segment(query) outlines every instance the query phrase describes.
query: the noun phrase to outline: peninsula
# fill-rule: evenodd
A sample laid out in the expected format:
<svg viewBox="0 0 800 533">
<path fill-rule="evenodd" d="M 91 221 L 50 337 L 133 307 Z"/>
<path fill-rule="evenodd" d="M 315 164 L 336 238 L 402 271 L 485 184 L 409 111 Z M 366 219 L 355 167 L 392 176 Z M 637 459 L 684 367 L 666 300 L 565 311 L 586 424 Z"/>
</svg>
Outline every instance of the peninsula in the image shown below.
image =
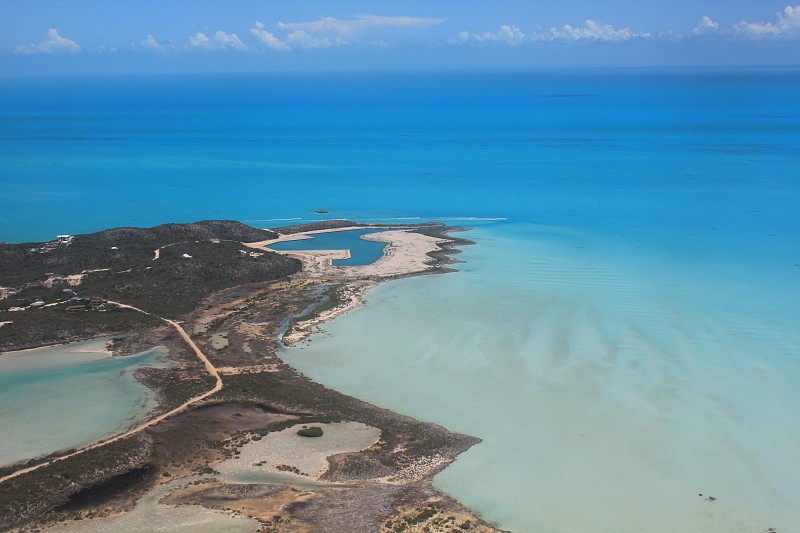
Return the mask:
<svg viewBox="0 0 800 533">
<path fill-rule="evenodd" d="M 279 345 L 303 340 L 321 323 L 360 304 L 363 291 L 372 284 L 399 277 L 449 272 L 459 247 L 471 242 L 451 235 L 460 229 L 437 224 L 382 226 L 333 221 L 263 230 L 232 221 L 207 221 L 190 224 L 169 224 L 147 229 L 119 228 L 87 235 L 63 236 L 49 243 L 0 245 L 0 352 L 102 337 L 116 356 L 130 355 L 159 345 L 168 348 L 169 366 L 140 369 L 136 377 L 156 392 L 158 408 L 127 431 L 86 446 L 0 467 L 0 530 L 30 531 L 102 524 L 124 519 L 149 499 L 168 510 L 194 505 L 252 523 L 251 531 L 497 531 L 431 485 L 431 478 L 479 440 L 376 407 L 310 381 L 280 360 Z M 317 233 L 355 228 L 386 229 L 364 237 L 388 243 L 380 260 L 370 265 L 334 267 L 331 261 L 344 258 L 341 251 L 271 252 L 269 244 Z"/>
</svg>

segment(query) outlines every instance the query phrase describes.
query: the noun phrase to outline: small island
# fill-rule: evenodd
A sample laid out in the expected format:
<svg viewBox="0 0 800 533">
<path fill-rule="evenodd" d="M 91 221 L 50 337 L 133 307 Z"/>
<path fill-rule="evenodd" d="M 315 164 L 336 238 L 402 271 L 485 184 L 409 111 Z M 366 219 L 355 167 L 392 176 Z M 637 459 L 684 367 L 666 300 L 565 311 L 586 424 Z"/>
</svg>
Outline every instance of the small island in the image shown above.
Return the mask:
<svg viewBox="0 0 800 533">
<path fill-rule="evenodd" d="M 338 220 L 263 230 L 232 221 L 205 221 L 192 224 L 168 224 L 151 228 L 118 228 L 88 235 L 62 236 L 50 243 L 0 244 L 0 319 L 2 352 L 108 336 L 110 348 L 118 358 L 161 345 L 168 350 L 169 366 L 139 369 L 136 378 L 156 392 L 158 408 L 128 431 L 94 444 L 0 467 L 0 530 L 30 531 L 92 520 L 113 520 L 146 501 L 198 505 L 256 521 L 260 531 L 324 530 L 329 531 L 497 531 L 431 485 L 431 477 L 480 440 L 382 409 L 310 381 L 280 360 L 277 347 L 306 338 L 319 324 L 360 304 L 363 291 L 372 284 L 399 277 L 449 272 L 459 247 L 471 242 L 450 235 L 462 229 L 436 224 L 394 226 L 366 225 Z M 369 266 L 332 267 L 335 252 L 271 252 L 268 244 L 313 233 L 355 228 L 386 229 L 367 237 L 387 243 L 382 259 Z M 312 442 L 332 440 L 330 445 L 300 458 L 283 452 L 291 436 Z M 244 482 L 240 473 L 264 478 Z"/>
</svg>

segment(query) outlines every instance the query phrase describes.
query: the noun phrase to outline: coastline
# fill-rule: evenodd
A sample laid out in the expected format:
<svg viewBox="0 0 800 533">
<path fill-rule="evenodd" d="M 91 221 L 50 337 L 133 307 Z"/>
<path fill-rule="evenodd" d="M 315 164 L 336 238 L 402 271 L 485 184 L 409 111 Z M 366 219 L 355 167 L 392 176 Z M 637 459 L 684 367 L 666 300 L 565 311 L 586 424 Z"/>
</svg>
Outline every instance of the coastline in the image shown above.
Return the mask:
<svg viewBox="0 0 800 533">
<path fill-rule="evenodd" d="M 78 341 L 62 342 L 47 344 L 31 348 L 25 348 L 18 350 L 9 350 L 0 352 L 0 357 L 13 356 L 24 353 L 39 351 L 44 349 L 61 347 L 80 342 L 90 342 L 93 340 L 107 339 L 108 342 L 111 338 L 107 335 L 102 335 L 97 337 L 83 339 Z M 88 350 L 70 351 L 74 353 L 103 353 L 112 356 L 113 352 L 107 348 L 103 350 Z"/>
<path fill-rule="evenodd" d="M 362 516 L 358 519 L 382 531 L 384 521 L 409 513 L 413 517 L 424 511 L 431 521 L 442 512 L 454 513 L 474 525 L 476 531 L 497 531 L 431 485 L 431 477 L 452 462 L 454 458 L 480 440 L 452 433 L 444 428 L 381 409 L 311 382 L 280 360 L 276 344 L 293 342 L 310 334 L 316 326 L 361 304 L 363 289 L 382 281 L 403 277 L 449 271 L 451 245 L 458 240 L 445 238 L 446 228 L 427 226 L 388 230 L 373 237 L 388 243 L 379 262 L 366 267 L 333 267 L 326 258 L 302 252 L 304 269 L 282 280 L 227 289 L 208 296 L 199 308 L 181 320 L 195 341 L 197 354 L 204 352 L 225 383 L 225 388 L 215 387 L 199 405 L 169 412 L 170 417 L 160 416 L 140 434 L 113 439 L 59 461 L 62 468 L 71 469 L 74 463 L 114 447 L 123 447 L 130 459 L 125 470 L 150 472 L 142 483 L 114 496 L 120 502 L 110 515 L 132 508 L 138 496 L 149 490 L 160 471 L 174 479 L 197 474 L 230 456 L 243 445 L 288 423 L 349 420 L 381 429 L 381 440 L 367 450 L 333 456 L 320 479 L 342 485 L 355 495 L 350 505 L 378 506 L 371 492 L 380 492 L 380 508 L 390 510 L 379 516 Z M 253 412 L 250 425 L 226 419 L 220 423 L 229 429 L 217 434 L 212 427 L 200 431 L 221 444 L 191 450 L 178 443 L 198 413 L 211 409 Z M 283 514 L 283 519 L 308 524 L 322 524 L 331 519 L 318 504 L 312 511 Z M 160 401 L 170 396 L 168 383 L 157 377 L 160 372 L 144 372 L 144 382 L 153 387 Z M 208 493 L 192 491 L 191 498 L 211 508 L 215 506 L 212 494 L 220 486 L 208 486 Z M 25 484 L 25 476 L 0 485 L 0 497 L 16 483 Z M 159 458 L 155 470 L 143 459 L 148 452 Z M 56 513 L 32 524 L 50 524 L 64 514 Z M 335 497 L 322 489 L 317 495 L 321 502 Z M 46 475 L 53 467 L 46 466 L 28 476 Z M 126 344 L 138 345 L 137 335 L 117 349 L 125 349 Z M 161 341 L 158 335 L 144 334 L 152 342 Z M 273 516 L 255 517 L 266 524 Z M 188 366 L 183 362 L 183 371 L 197 372 Z M 189 455 L 203 457 L 199 465 Z M 83 509 L 73 516 L 87 517 Z M 258 247 L 258 241 L 242 245 Z M 278 423 L 273 413 L 282 413 Z M 101 482 L 88 480 L 89 487 Z M 440 233 L 426 236 L 423 231 Z M 175 471 L 174 465 L 186 465 Z"/>
<path fill-rule="evenodd" d="M 237 215 L 256 227 L 291 225 L 334 217 L 401 224 L 426 221 L 471 225 L 479 246 L 464 250 L 461 274 L 372 285 L 361 296 L 366 304 L 319 326 L 322 332 L 278 354 L 308 377 L 360 398 L 485 440 L 436 476 L 434 484 L 509 529 L 571 531 L 733 531 L 800 530 L 800 507 L 790 502 L 800 491 L 800 359 L 800 292 L 797 207 L 800 112 L 795 112 L 799 75 L 786 69 L 602 69 L 545 71 L 381 74 L 255 76 L 177 77 L 157 85 L 145 76 L 82 79 L 54 75 L 5 84 L 15 104 L 6 108 L 4 166 L 8 185 L 1 240 L 19 244 L 125 225 L 145 226 Z M 332 309 L 340 298 L 334 289 L 308 287 L 308 311 L 288 289 L 237 291 L 212 314 L 208 333 L 188 329 L 218 361 L 227 396 L 302 412 L 316 394 L 262 396 L 255 388 L 292 389 L 269 355 L 277 326 L 259 310 L 302 317 Z M 130 294 L 115 299 L 150 310 L 136 266 L 162 270 L 173 262 L 195 266 L 202 247 L 172 244 L 209 238 L 175 233 L 142 243 L 142 255 L 120 240 L 98 240 L 96 261 L 33 270 L 12 261 L 0 276 L 0 308 L 66 299 L 62 287 L 87 297 L 104 294 L 98 279 L 132 279 Z M 127 335 L 114 352 L 160 343 L 167 330 L 131 333 L 130 324 L 152 328 L 141 316 L 91 312 L 68 315 L 67 304 L 0 314 L 0 350 L 84 337 L 96 331 Z M 273 423 L 254 403 L 184 412 L 162 430 L 176 440 L 197 441 L 204 458 L 250 418 L 255 432 Z M 170 406 L 204 383 L 179 338 L 167 344 L 177 369 L 140 373 Z M 719 11 L 720 32 L 694 37 L 687 19 L 684 51 L 717 38 L 719 57 L 747 48 L 768 50 L 769 42 L 725 37 L 737 22 Z M 149 457 L 157 484 L 163 472 L 199 466 L 191 452 L 169 451 L 169 439 L 159 436 Z M 177 321 L 204 307 L 165 283 L 153 295 L 176 308 Z M 51 280 L 58 290 L 2 295 L 34 280 Z M 92 469 L 63 464 L 75 487 L 93 487 L 94 481 L 73 476 Z M 752 1 L 752 22 L 781 20 Z M 91 57 L 79 55 L 49 60 L 57 70 Z M 213 291 L 261 280 L 231 278 L 230 285 L 214 284 Z M 198 54 L 219 63 L 245 55 Z M 67 277 L 110 266 L 111 271 L 87 273 L 72 287 Z M 569 46 L 579 55 L 595 45 L 589 40 Z M 64 484 L 58 468 L 41 485 Z M 21 319 L 38 315 L 42 336 Z M 59 27 L 61 34 L 88 49 L 91 44 Z M 26 416 L 34 424 L 59 429 L 44 417 Z M 228 237 L 234 241 L 254 242 L 268 237 Z M 226 434 L 205 431 L 212 423 L 226 429 Z M 29 258 L 62 252 L 57 247 Z"/>
<path fill-rule="evenodd" d="M 383 281 L 444 271 L 444 265 L 452 262 L 432 255 L 443 251 L 442 244 L 454 242 L 442 236 L 432 236 L 417 232 L 419 228 L 402 227 L 364 235 L 361 239 L 387 243 L 380 258 L 372 264 L 359 266 L 333 266 L 333 260 L 350 258 L 347 250 L 271 251 L 301 260 L 303 265 L 301 273 L 296 276 L 308 279 L 315 279 L 337 284 L 334 289 L 337 304 L 298 320 L 292 321 L 290 326 L 282 335 L 280 340 L 286 345 L 294 344 L 308 337 L 316 327 L 363 304 L 363 293 L 370 287 Z M 248 247 L 262 250 L 277 242 L 308 239 L 314 234 L 363 229 L 365 226 L 346 226 L 339 228 L 333 228 L 281 235 L 276 239 L 252 243 L 245 243 Z"/>
</svg>

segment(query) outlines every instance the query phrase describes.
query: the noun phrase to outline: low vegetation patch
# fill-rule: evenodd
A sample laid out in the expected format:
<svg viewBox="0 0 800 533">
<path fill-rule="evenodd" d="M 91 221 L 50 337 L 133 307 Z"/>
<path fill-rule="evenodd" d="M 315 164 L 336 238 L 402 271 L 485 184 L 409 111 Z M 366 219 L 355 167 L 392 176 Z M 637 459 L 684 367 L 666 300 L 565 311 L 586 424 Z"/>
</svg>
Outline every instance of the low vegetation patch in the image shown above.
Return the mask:
<svg viewBox="0 0 800 533">
<path fill-rule="evenodd" d="M 315 426 L 304 428 L 298 430 L 297 434 L 304 437 L 309 437 L 314 438 L 323 436 L 323 431 L 321 427 Z"/>
</svg>

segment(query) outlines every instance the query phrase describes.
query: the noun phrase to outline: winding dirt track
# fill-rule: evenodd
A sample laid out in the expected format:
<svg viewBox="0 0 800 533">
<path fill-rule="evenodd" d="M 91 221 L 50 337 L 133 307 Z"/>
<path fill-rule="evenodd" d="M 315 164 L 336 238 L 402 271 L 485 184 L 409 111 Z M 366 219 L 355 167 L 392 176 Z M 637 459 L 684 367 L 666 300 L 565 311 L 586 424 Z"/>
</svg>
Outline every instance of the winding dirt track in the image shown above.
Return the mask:
<svg viewBox="0 0 800 533">
<path fill-rule="evenodd" d="M 214 387 L 208 391 L 192 398 L 170 411 L 143 423 L 126 432 L 105 440 L 89 445 L 69 454 L 26 468 L 19 470 L 0 478 L 0 483 L 49 465 L 78 455 L 85 452 L 134 435 L 186 409 L 192 405 L 205 399 L 219 391 L 223 388 L 223 382 L 216 368 L 193 341 L 182 327 L 175 321 L 161 317 L 129 305 L 112 301 L 106 303 L 122 308 L 129 309 L 158 318 L 176 329 L 180 335 L 204 364 L 207 371 L 216 381 Z"/>
</svg>

